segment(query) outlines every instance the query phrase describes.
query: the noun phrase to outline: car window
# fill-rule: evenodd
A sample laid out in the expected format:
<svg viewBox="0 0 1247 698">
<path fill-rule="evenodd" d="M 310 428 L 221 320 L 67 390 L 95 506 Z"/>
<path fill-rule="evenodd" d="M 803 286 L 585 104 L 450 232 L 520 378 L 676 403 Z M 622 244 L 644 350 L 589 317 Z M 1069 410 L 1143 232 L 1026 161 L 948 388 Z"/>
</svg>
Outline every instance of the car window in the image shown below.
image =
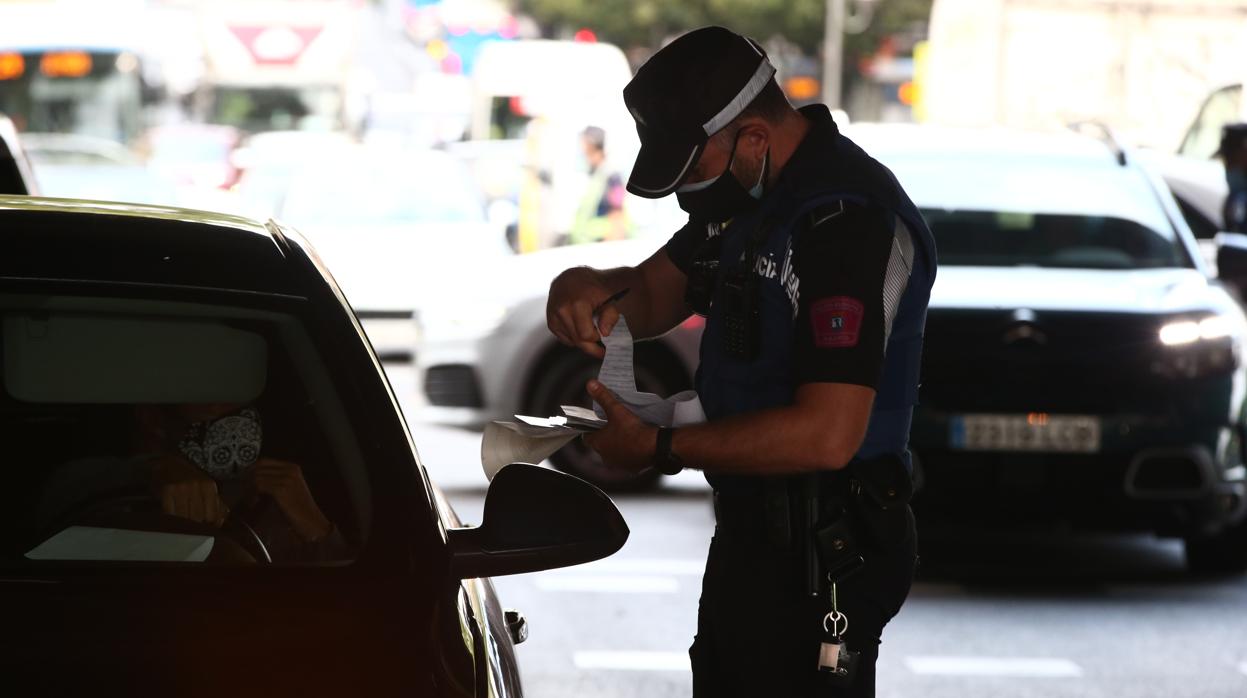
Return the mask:
<svg viewBox="0 0 1247 698">
<path fill-rule="evenodd" d="M 922 211 L 935 237 L 942 265 L 995 266 L 1027 266 L 1108 269 L 1127 269 L 1187 266 L 1173 236 L 1166 236 L 1136 222 L 1113 217 L 988 211 L 928 210 Z"/>
<path fill-rule="evenodd" d="M 296 315 L 257 309 L 121 298 L 0 294 L 0 382 L 0 437 L 6 445 L 6 477 L 0 507 L 0 565 L 138 563 L 254 564 L 268 556 L 275 565 L 348 563 L 367 535 L 370 502 L 359 449 L 323 361 Z"/>
</svg>

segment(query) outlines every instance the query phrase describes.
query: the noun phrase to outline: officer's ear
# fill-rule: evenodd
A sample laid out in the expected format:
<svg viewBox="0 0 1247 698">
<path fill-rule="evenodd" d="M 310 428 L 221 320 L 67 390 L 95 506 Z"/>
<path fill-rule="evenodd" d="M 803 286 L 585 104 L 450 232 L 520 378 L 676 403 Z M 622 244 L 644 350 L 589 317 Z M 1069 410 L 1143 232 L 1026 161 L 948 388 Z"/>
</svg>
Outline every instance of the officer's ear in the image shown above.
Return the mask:
<svg viewBox="0 0 1247 698">
<path fill-rule="evenodd" d="M 771 142 L 771 125 L 763 119 L 749 119 L 741 128 L 739 132 L 737 150 L 750 156 L 754 160 L 761 160 Z"/>
</svg>

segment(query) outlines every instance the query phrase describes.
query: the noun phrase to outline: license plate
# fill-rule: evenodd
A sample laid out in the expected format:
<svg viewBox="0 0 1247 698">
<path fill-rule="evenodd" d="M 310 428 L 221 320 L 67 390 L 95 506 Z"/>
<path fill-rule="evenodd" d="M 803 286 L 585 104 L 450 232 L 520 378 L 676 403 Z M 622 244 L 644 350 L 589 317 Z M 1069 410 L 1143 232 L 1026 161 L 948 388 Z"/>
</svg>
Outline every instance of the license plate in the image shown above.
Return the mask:
<svg viewBox="0 0 1247 698">
<path fill-rule="evenodd" d="M 1004 415 L 972 414 L 953 417 L 950 424 L 950 446 L 955 449 L 981 451 L 1008 451 L 1086 453 L 1099 452 L 1101 445 L 1101 421 L 1097 416 L 1053 415 L 1039 413 L 1022 415 Z"/>
</svg>

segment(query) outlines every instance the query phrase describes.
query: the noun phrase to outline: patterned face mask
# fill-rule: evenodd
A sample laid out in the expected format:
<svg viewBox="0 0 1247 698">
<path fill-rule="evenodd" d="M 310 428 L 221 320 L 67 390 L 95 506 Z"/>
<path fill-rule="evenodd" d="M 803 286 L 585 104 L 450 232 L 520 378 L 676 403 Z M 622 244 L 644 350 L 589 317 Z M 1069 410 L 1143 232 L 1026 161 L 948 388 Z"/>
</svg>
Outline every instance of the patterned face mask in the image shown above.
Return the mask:
<svg viewBox="0 0 1247 698">
<path fill-rule="evenodd" d="M 255 463 L 259 456 L 263 433 L 259 411 L 249 407 L 216 419 L 192 423 L 187 429 L 179 444 L 180 451 L 187 459 L 213 478 L 219 480 L 235 478 Z"/>
</svg>

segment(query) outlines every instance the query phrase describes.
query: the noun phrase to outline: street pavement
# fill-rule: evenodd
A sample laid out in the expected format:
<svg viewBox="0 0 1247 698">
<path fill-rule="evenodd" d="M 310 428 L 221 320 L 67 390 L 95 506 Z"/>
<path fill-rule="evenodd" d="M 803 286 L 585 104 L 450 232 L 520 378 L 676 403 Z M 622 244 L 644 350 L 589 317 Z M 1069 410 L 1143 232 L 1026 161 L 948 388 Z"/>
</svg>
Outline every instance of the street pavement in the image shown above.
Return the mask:
<svg viewBox="0 0 1247 698">
<path fill-rule="evenodd" d="M 885 631 L 879 666 L 880 698 L 1162 698 L 1247 698 L 1247 577 L 1193 578 L 1184 571 L 1180 544 L 1147 536 L 1099 536 L 996 530 L 988 526 L 969 530 L 920 530 L 920 576 L 904 609 Z M 623 550 L 606 560 L 576 567 L 494 580 L 504 605 L 524 611 L 531 628 L 531 638 L 517 649 L 527 695 L 542 698 L 591 695 L 609 698 L 688 696 L 691 689 L 686 651 L 694 631 L 701 572 L 713 524 L 708 488 L 696 473 L 686 473 L 651 494 L 614 497 L 633 533 Z M 430 476 L 444 488 L 463 520 L 479 523 L 486 483 L 479 466 L 479 433 L 420 423 L 414 401 L 410 407 L 414 437 Z M 402 379 L 390 374 L 398 392 Z"/>
</svg>

